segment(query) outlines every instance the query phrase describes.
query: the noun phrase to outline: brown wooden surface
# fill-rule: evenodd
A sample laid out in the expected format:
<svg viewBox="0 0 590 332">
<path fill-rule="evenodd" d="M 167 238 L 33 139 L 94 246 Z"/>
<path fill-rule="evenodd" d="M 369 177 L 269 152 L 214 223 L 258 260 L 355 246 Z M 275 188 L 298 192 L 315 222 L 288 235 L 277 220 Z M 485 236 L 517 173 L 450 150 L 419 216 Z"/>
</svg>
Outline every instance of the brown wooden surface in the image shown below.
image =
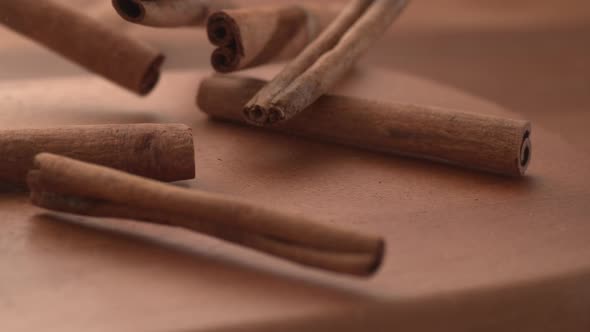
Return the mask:
<svg viewBox="0 0 590 332">
<path fill-rule="evenodd" d="M 389 250 L 381 272 L 367 281 L 301 268 L 282 261 L 179 230 L 115 220 L 106 221 L 49 214 L 28 204 L 26 195 L 5 187 L 0 196 L 0 327 L 7 331 L 250 331 L 402 330 L 407 331 L 586 331 L 590 330 L 590 162 L 588 137 L 590 77 L 589 7 L 584 0 L 553 1 L 415 0 L 392 33 L 335 92 L 402 102 L 416 102 L 485 113 L 524 117 L 533 121 L 533 160 L 526 178 L 520 181 L 420 161 L 391 157 L 207 120 L 193 105 L 199 79 L 210 73 L 207 63 L 210 49 L 202 30 L 158 31 L 132 28 L 128 30 L 165 49 L 171 59 L 160 86 L 144 100 L 94 77 L 6 31 L 0 31 L 0 128 L 92 123 L 181 121 L 193 126 L 196 146 L 197 179 L 184 185 L 249 198 L 267 204 L 386 236 Z M 267 78 L 279 68 L 275 66 L 249 72 Z"/>
</svg>

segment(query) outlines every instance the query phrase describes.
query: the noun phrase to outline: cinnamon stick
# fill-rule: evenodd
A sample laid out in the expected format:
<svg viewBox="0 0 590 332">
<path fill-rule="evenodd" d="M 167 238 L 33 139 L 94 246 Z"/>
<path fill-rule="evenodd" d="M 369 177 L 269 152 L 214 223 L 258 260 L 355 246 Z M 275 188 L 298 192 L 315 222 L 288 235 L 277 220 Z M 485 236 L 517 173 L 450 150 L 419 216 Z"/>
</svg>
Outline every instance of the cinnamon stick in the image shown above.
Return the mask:
<svg viewBox="0 0 590 332">
<path fill-rule="evenodd" d="M 207 23 L 207 32 L 210 42 L 217 47 L 211 57 L 212 66 L 216 71 L 224 73 L 230 72 L 292 57 L 296 55 L 324 29 L 337 13 L 339 5 L 325 4 L 321 7 L 307 4 L 303 5 L 288 5 L 260 6 L 221 10 L 211 14 Z"/>
<path fill-rule="evenodd" d="M 119 171 L 43 152 L 35 158 L 35 167 L 27 175 L 33 203 L 46 208 L 60 211 L 93 216 L 127 218 L 182 227 L 214 236 L 302 264 L 339 272 L 357 275 L 369 275 L 375 272 L 382 259 L 384 247 L 382 239 L 317 223 L 304 217 L 288 214 L 222 195 L 176 187 Z"/>
<path fill-rule="evenodd" d="M 50 0 L 39 1 L 35 0 L 1 0 L 0 5 L 0 23 L 17 32 L 37 42 L 95 73 L 141 95 L 147 95 L 158 82 L 160 67 L 164 60 L 164 56 L 151 47 L 137 40 L 131 38 L 95 20 L 54 1 Z"/>
<path fill-rule="evenodd" d="M 204 23 L 210 11 L 215 9 L 224 8 L 231 5 L 229 1 L 197 0 L 112 0 L 112 5 L 120 16 L 127 21 L 148 26 L 159 27 L 178 27 L 185 26 L 200 25 Z"/>
<path fill-rule="evenodd" d="M 357 60 L 389 27 L 405 7 L 407 0 L 351 0 L 341 13 L 324 32 L 249 101 L 244 108 L 244 115 L 248 121 L 258 125 L 268 125 L 279 121 L 288 120 L 307 107 L 324 94 L 350 70 Z"/>
<path fill-rule="evenodd" d="M 0 130 L 0 182 L 19 184 L 25 183 L 27 171 L 32 167 L 34 156 L 41 152 L 51 152 L 123 170 L 140 175 L 164 181 L 174 181 L 194 178 L 195 173 L 194 150 L 191 128 L 181 124 L 132 124 L 130 125 L 108 125 L 68 126 L 55 128 Z"/>
<path fill-rule="evenodd" d="M 380 152 L 403 155 L 452 164 L 464 167 L 513 176 L 523 176 L 532 158 L 531 127 L 529 122 L 424 106 L 372 101 L 347 96 L 325 95 L 296 117 L 287 122 L 278 124 L 269 128 L 282 132 L 323 140 Z M 260 80 L 231 76 L 217 76 L 203 80 L 197 96 L 199 109 L 213 117 L 241 123 L 250 123 L 242 117 L 242 106 L 266 83 Z"/>
</svg>

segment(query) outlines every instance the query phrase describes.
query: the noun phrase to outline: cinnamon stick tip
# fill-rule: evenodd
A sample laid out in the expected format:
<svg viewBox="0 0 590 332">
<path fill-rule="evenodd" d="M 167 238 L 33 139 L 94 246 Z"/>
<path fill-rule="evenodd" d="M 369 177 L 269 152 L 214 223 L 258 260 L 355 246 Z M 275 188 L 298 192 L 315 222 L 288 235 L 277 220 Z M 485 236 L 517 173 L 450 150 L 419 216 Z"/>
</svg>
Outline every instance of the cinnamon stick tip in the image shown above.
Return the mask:
<svg viewBox="0 0 590 332">
<path fill-rule="evenodd" d="M 222 73 L 228 73 L 234 71 L 239 65 L 239 58 L 236 51 L 231 48 L 227 47 L 221 47 L 213 51 L 210 62 L 212 66 L 217 72 Z"/>
<path fill-rule="evenodd" d="M 243 112 L 246 120 L 252 124 L 259 125 L 261 125 L 265 123 L 267 119 L 267 116 L 265 110 L 261 107 L 257 105 L 255 105 L 248 107 L 244 108 Z"/>
<path fill-rule="evenodd" d="M 213 45 L 220 46 L 230 46 L 238 43 L 239 27 L 233 18 L 224 11 L 218 11 L 211 14 L 208 19 L 206 24 L 207 30 L 207 35 L 209 40 Z M 236 45 L 234 46 L 238 47 L 241 45 Z"/>
<path fill-rule="evenodd" d="M 243 111 L 245 117 L 248 122 L 255 125 L 261 126 L 274 124 L 280 121 L 285 119 L 285 114 L 283 110 L 277 107 L 271 107 L 267 109 L 261 106 L 254 104 L 255 105 L 245 107 Z"/>
<path fill-rule="evenodd" d="M 517 164 L 520 175 L 524 175 L 529 165 L 532 158 L 532 152 L 531 131 L 531 127 L 530 123 L 527 123 L 523 135 L 519 155 L 517 160 Z"/>
<path fill-rule="evenodd" d="M 380 268 L 383 262 L 385 256 L 386 250 L 386 244 L 385 240 L 381 239 L 380 239 L 377 246 L 376 252 L 375 259 L 372 265 L 369 266 L 368 272 L 367 276 L 371 276 L 375 274 Z"/>
<path fill-rule="evenodd" d="M 150 93 L 159 81 L 160 77 L 160 71 L 161 67 L 165 60 L 165 56 L 162 54 L 158 54 L 152 61 L 142 79 L 140 83 L 139 89 L 138 91 L 141 96 L 144 96 Z"/>
<path fill-rule="evenodd" d="M 145 9 L 140 0 L 112 0 L 112 4 L 114 8 L 120 16 L 126 20 L 135 23 L 142 21 L 145 16 Z"/>
</svg>

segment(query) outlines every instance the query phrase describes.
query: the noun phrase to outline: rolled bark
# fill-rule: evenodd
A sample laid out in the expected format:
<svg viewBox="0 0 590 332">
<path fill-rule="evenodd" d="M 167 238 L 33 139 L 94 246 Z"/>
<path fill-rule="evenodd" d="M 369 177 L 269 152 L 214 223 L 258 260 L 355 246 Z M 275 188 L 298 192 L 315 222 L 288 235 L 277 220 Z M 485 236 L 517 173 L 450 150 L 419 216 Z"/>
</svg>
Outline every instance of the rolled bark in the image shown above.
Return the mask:
<svg viewBox="0 0 590 332">
<path fill-rule="evenodd" d="M 308 45 L 329 23 L 336 15 L 341 6 L 328 4 L 321 7 L 308 4 L 304 6 L 300 5 L 258 6 L 223 10 L 212 13 L 207 21 L 207 31 L 210 42 L 218 47 L 211 56 L 211 62 L 214 69 L 219 72 L 226 73 L 284 59 L 288 59 L 296 55 Z"/>
<path fill-rule="evenodd" d="M 83 14 L 50 0 L 39 1 L 35 0 L 1 0 L 0 5 L 0 23 L 21 34 L 39 43 L 87 69 L 140 95 L 146 95 L 154 88 L 159 79 L 161 66 L 165 57 L 159 52 L 146 44 L 127 36 Z"/>
<path fill-rule="evenodd" d="M 46 192 L 32 191 L 31 200 L 33 204 L 51 210 L 94 217 L 125 219 L 178 227 L 215 237 L 221 240 L 295 262 L 306 266 L 317 267 L 336 272 L 357 275 L 364 275 L 377 268 L 378 262 L 371 254 L 355 253 L 337 253 L 310 248 L 293 243 L 283 241 L 267 236 L 252 233 L 237 227 L 230 227 L 223 224 L 188 218 L 183 216 L 169 213 L 162 213 L 156 210 L 143 208 L 135 209 L 127 206 L 78 197 Z"/>
<path fill-rule="evenodd" d="M 292 83 L 295 79 L 301 75 L 310 67 L 325 53 L 337 45 L 340 39 L 350 28 L 364 13 L 368 7 L 372 4 L 373 0 L 350 0 L 328 27 L 293 60 L 290 62 L 247 103 L 244 108 L 244 115 L 251 123 L 260 125 L 271 124 L 280 120 L 280 114 L 270 110 L 272 100 Z"/>
<path fill-rule="evenodd" d="M 370 150 L 421 158 L 505 175 L 516 176 L 523 176 L 532 158 L 531 126 L 528 121 L 510 119 L 416 105 L 379 102 L 344 96 L 327 95 L 321 98 L 300 114 L 289 121 L 268 128 L 274 130 L 311 138 L 329 141 Z M 226 76 L 217 76 L 203 80 L 197 98 L 199 109 L 213 117 L 241 123 L 250 123 L 243 118 L 242 107 L 266 82 L 254 79 Z"/>
<path fill-rule="evenodd" d="M 231 5 L 229 1 L 199 0 L 112 0 L 112 5 L 120 16 L 124 19 L 130 22 L 143 25 L 157 27 L 177 27 L 199 25 L 204 23 L 210 11 L 215 9 L 224 8 Z"/>
<path fill-rule="evenodd" d="M 31 190 L 32 203 L 49 209 L 92 216 L 128 218 L 177 226 L 212 235 L 306 265 L 354 275 L 369 275 L 375 272 L 383 259 L 384 243 L 382 239 L 318 223 L 301 216 L 293 215 L 222 195 L 177 187 L 104 167 L 46 153 L 36 155 L 34 168 L 28 173 L 27 182 Z"/>
<path fill-rule="evenodd" d="M 35 155 L 42 152 L 50 152 L 122 170 L 143 176 L 164 181 L 176 181 L 194 178 L 195 173 L 194 149 L 191 128 L 180 124 L 134 124 L 130 125 L 107 125 L 69 126 L 56 128 L 0 130 L 0 183 L 25 184 L 27 171 L 32 167 Z"/>
</svg>

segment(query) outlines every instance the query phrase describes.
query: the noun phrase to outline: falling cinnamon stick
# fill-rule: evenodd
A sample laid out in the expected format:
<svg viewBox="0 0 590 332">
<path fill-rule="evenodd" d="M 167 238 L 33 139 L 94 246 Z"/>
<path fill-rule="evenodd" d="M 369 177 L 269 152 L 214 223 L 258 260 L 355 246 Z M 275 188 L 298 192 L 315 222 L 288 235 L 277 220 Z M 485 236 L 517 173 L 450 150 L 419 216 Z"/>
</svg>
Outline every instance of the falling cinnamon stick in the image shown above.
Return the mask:
<svg viewBox="0 0 590 332">
<path fill-rule="evenodd" d="M 320 7 L 310 4 L 304 5 L 289 5 L 257 6 L 223 10 L 212 13 L 207 21 L 207 31 L 210 42 L 217 47 L 210 58 L 213 68 L 219 72 L 226 73 L 266 63 L 290 58 L 296 55 L 320 33 L 336 15 L 341 6 L 337 4 L 325 4 Z"/>
<path fill-rule="evenodd" d="M 1 0 L 0 5 L 0 23 L 21 34 L 41 44 L 89 70 L 141 95 L 147 95 L 158 82 L 160 67 L 164 60 L 164 56 L 148 45 L 144 44 L 63 5 L 50 0 L 39 1 L 35 0 Z"/>
<path fill-rule="evenodd" d="M 287 122 L 278 124 L 269 128 L 279 131 L 338 143 L 370 150 L 427 159 L 500 174 L 515 176 L 523 176 L 532 158 L 531 133 L 531 126 L 529 122 L 416 105 L 379 102 L 344 96 L 327 95 L 322 97 L 296 117 Z M 242 106 L 266 83 L 260 80 L 230 76 L 216 76 L 204 80 L 201 84 L 198 95 L 198 105 L 201 110 L 213 117 L 247 124 L 242 115 Z"/>
<path fill-rule="evenodd" d="M 357 60 L 389 27 L 405 7 L 407 0 L 351 0 L 341 13 L 324 32 L 249 101 L 244 108 L 244 115 L 248 121 L 258 125 L 268 125 L 279 121 L 291 119 L 295 115 L 307 107 L 324 94 L 350 70 Z"/>
<path fill-rule="evenodd" d="M 31 168 L 35 155 L 41 152 L 51 152 L 127 171 L 139 175 L 164 181 L 176 181 L 194 178 L 195 172 L 194 151 L 192 133 L 189 127 L 179 124 L 132 124 L 130 125 L 108 125 L 68 126 L 55 128 L 0 130 L 0 182 L 18 184 L 25 183 L 27 171 Z"/>
<path fill-rule="evenodd" d="M 210 11 L 213 10 L 230 6 L 230 1 L 208 0 L 112 0 L 113 7 L 121 17 L 130 22 L 155 27 L 176 27 L 196 25 L 200 25 L 204 23 Z"/>
<path fill-rule="evenodd" d="M 375 272 L 382 259 L 384 247 L 382 239 L 313 222 L 304 217 L 292 215 L 221 195 L 177 187 L 104 167 L 50 154 L 44 153 L 36 156 L 34 169 L 29 172 L 27 181 L 31 190 L 32 202 L 42 207 L 60 211 L 93 216 L 126 218 L 177 226 L 208 234 L 302 264 L 339 272 L 357 275 L 369 275 Z"/>
</svg>

